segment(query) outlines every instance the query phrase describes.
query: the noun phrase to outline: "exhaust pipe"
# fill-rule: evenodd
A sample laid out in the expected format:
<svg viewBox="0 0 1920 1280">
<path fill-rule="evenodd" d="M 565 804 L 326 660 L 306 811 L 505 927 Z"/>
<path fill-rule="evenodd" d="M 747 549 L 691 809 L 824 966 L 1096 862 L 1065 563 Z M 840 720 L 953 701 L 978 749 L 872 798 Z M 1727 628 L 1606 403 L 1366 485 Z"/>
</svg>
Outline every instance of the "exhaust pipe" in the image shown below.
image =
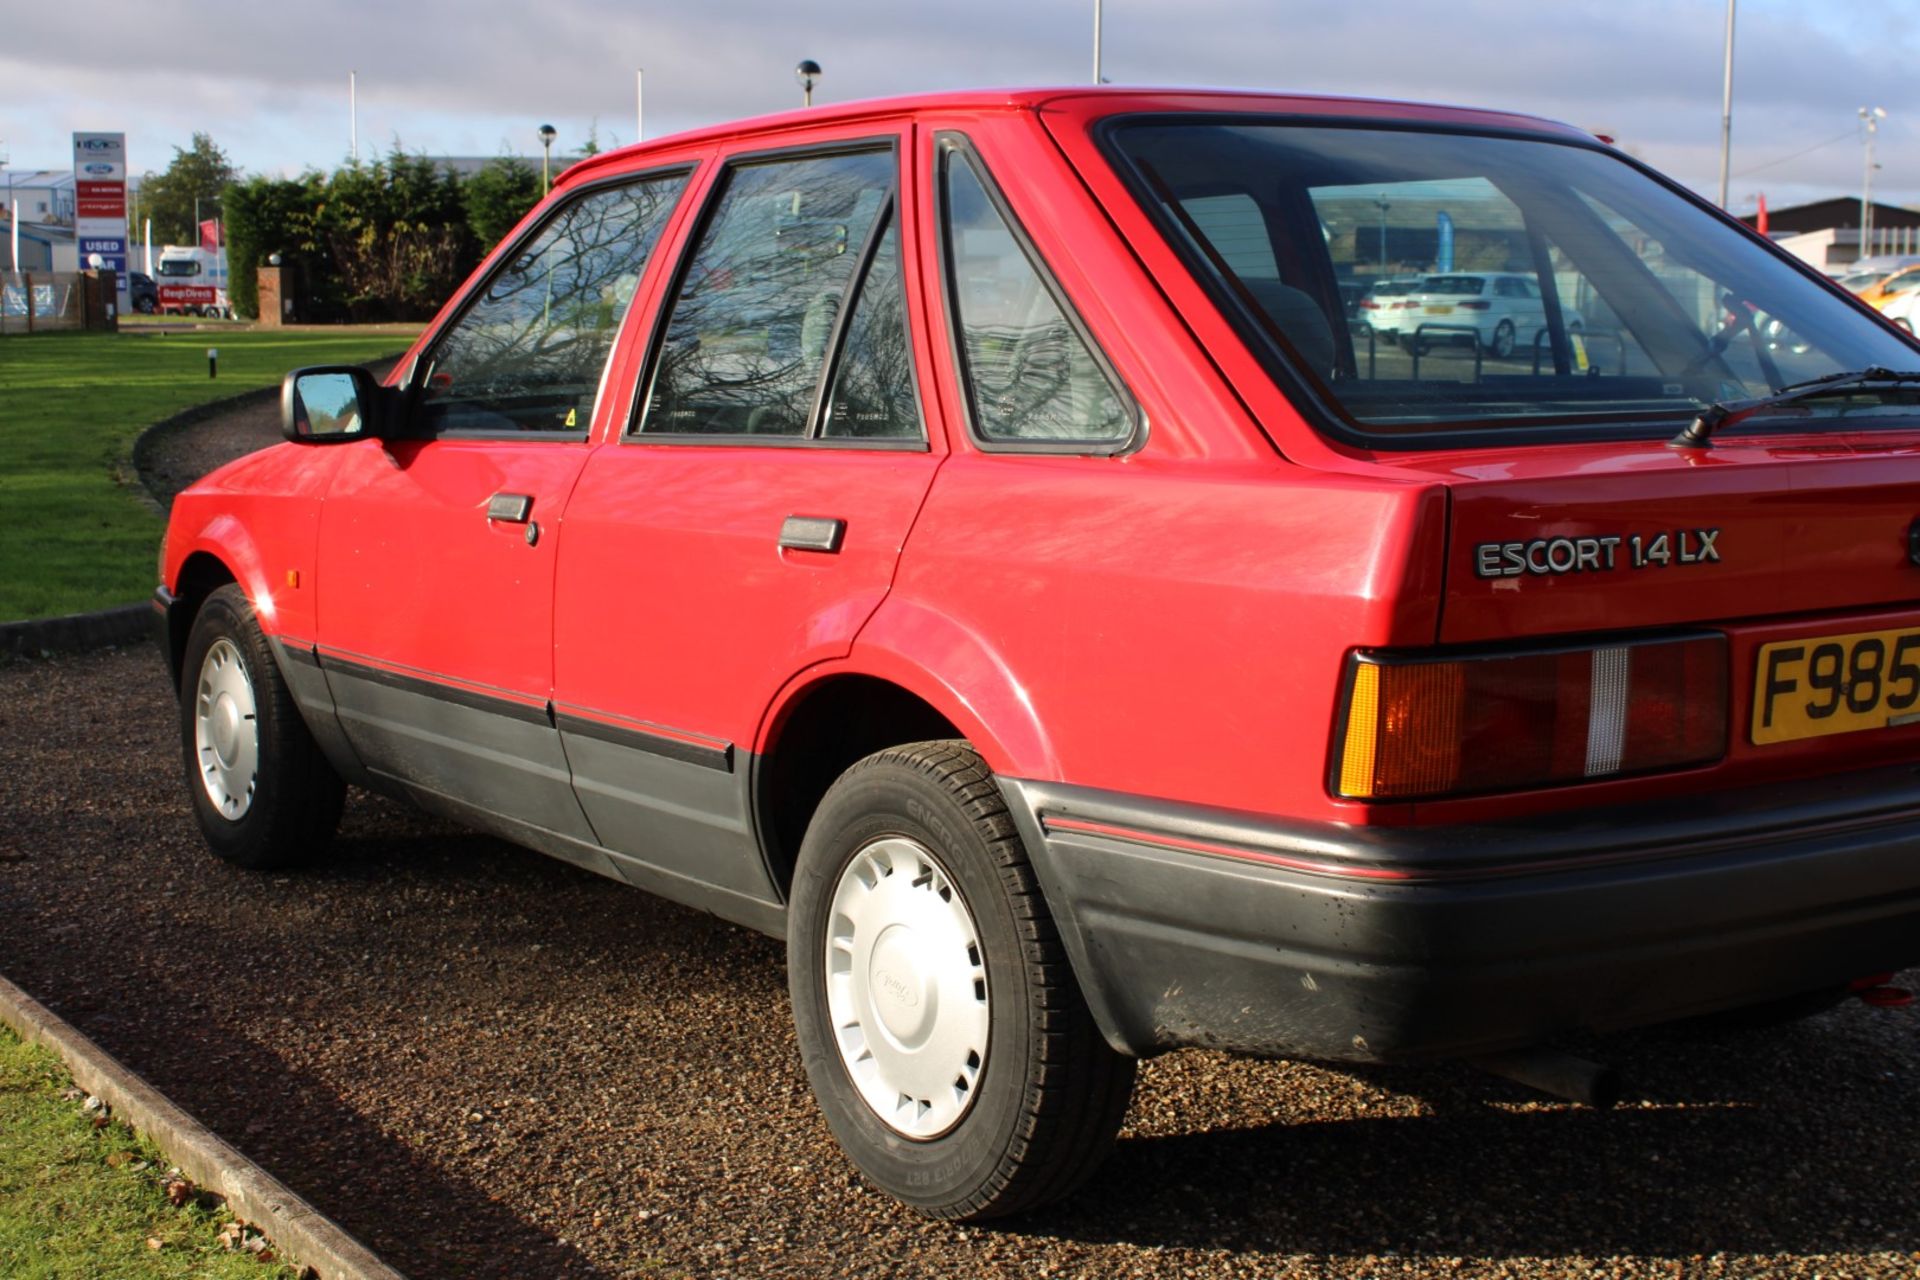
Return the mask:
<svg viewBox="0 0 1920 1280">
<path fill-rule="evenodd" d="M 1549 1095 L 1601 1110 L 1609 1109 L 1620 1099 L 1619 1073 L 1612 1067 L 1591 1062 L 1562 1052 L 1538 1046 L 1482 1056 L 1474 1061 L 1482 1069 Z"/>
</svg>

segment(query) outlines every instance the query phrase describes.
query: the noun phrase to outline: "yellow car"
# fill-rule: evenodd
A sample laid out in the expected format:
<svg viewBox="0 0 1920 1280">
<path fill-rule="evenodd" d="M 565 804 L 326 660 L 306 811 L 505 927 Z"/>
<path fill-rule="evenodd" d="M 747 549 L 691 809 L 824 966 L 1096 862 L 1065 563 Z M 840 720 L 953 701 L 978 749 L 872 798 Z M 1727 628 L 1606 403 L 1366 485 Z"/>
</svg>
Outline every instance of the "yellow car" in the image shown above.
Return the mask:
<svg viewBox="0 0 1920 1280">
<path fill-rule="evenodd" d="M 1920 288 L 1920 265 L 1912 265 L 1893 272 L 1877 283 L 1856 291 L 1860 298 L 1878 309 L 1885 310 L 1888 304 L 1903 294 Z"/>
</svg>

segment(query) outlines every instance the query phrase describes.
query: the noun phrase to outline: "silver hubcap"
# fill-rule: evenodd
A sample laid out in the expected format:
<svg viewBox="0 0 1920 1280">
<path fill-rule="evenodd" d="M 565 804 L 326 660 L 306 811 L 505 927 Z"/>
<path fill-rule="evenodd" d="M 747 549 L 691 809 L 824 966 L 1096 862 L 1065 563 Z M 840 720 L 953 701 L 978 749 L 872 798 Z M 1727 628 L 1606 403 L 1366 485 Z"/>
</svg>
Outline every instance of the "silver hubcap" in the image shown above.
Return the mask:
<svg viewBox="0 0 1920 1280">
<path fill-rule="evenodd" d="M 949 1131 L 971 1109 L 987 1049 L 990 1022 L 987 977 L 975 924 L 950 875 L 923 845 L 903 837 L 887 837 L 861 848 L 842 872 L 834 891 L 826 950 L 827 1002 L 841 1059 L 864 1101 L 887 1126 L 908 1138 L 930 1139 Z"/>
<path fill-rule="evenodd" d="M 251 805 L 257 776 L 258 746 L 255 694 L 237 646 L 221 637 L 208 649 L 198 676 L 195 709 L 195 745 L 202 784 L 211 803 L 222 816 L 235 822 L 243 818 Z"/>
</svg>

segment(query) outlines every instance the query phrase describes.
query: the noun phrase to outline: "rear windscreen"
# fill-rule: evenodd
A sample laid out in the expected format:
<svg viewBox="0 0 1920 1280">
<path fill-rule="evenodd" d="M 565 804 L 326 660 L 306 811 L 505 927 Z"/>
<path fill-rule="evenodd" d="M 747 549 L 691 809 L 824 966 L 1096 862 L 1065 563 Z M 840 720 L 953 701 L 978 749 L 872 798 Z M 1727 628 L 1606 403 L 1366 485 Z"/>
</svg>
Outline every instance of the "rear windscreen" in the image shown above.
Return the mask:
<svg viewBox="0 0 1920 1280">
<path fill-rule="evenodd" d="M 1327 410 L 1333 427 L 1376 439 L 1535 427 L 1667 429 L 1713 403 L 1763 395 L 1795 382 L 1870 366 L 1920 368 L 1920 356 L 1908 342 L 1766 247 L 1627 161 L 1597 146 L 1535 137 L 1211 118 L 1123 120 L 1104 134 L 1119 166 L 1177 249 L 1251 338 Z M 1847 401 L 1821 402 L 1806 412 L 1816 419 L 1848 413 Z M 1386 309 L 1365 302 L 1404 291 L 1409 304 Z"/>
</svg>

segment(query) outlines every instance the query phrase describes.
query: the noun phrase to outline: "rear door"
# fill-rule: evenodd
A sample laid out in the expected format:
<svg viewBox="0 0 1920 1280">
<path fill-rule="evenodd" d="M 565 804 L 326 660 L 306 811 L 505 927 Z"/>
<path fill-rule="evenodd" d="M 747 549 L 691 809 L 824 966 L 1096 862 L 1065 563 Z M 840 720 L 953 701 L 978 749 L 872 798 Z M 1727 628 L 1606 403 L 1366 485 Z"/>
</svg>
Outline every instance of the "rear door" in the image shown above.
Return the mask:
<svg viewBox="0 0 1920 1280">
<path fill-rule="evenodd" d="M 904 262 L 918 251 L 899 176 L 903 134 L 871 132 L 780 152 L 732 155 L 714 181 L 665 301 L 633 418 L 621 439 L 592 457 L 571 500 L 557 586 L 555 712 L 580 801 L 606 847 L 650 868 L 767 901 L 777 896 L 753 836 L 748 799 L 749 750 L 779 689 L 810 665 L 842 656 L 888 590 L 900 550 L 943 453 L 922 414 Z"/>
<path fill-rule="evenodd" d="M 493 827 L 524 825 L 586 842 L 592 834 L 571 792 L 562 748 L 550 718 L 553 575 L 567 500 L 591 450 L 589 431 L 610 350 L 687 173 L 680 170 L 594 185 L 563 202 L 507 252 L 415 363 L 411 416 L 401 437 L 350 445 L 322 506 L 318 559 L 318 647 L 346 734 L 368 769 L 403 785 L 423 801 Z"/>
</svg>

